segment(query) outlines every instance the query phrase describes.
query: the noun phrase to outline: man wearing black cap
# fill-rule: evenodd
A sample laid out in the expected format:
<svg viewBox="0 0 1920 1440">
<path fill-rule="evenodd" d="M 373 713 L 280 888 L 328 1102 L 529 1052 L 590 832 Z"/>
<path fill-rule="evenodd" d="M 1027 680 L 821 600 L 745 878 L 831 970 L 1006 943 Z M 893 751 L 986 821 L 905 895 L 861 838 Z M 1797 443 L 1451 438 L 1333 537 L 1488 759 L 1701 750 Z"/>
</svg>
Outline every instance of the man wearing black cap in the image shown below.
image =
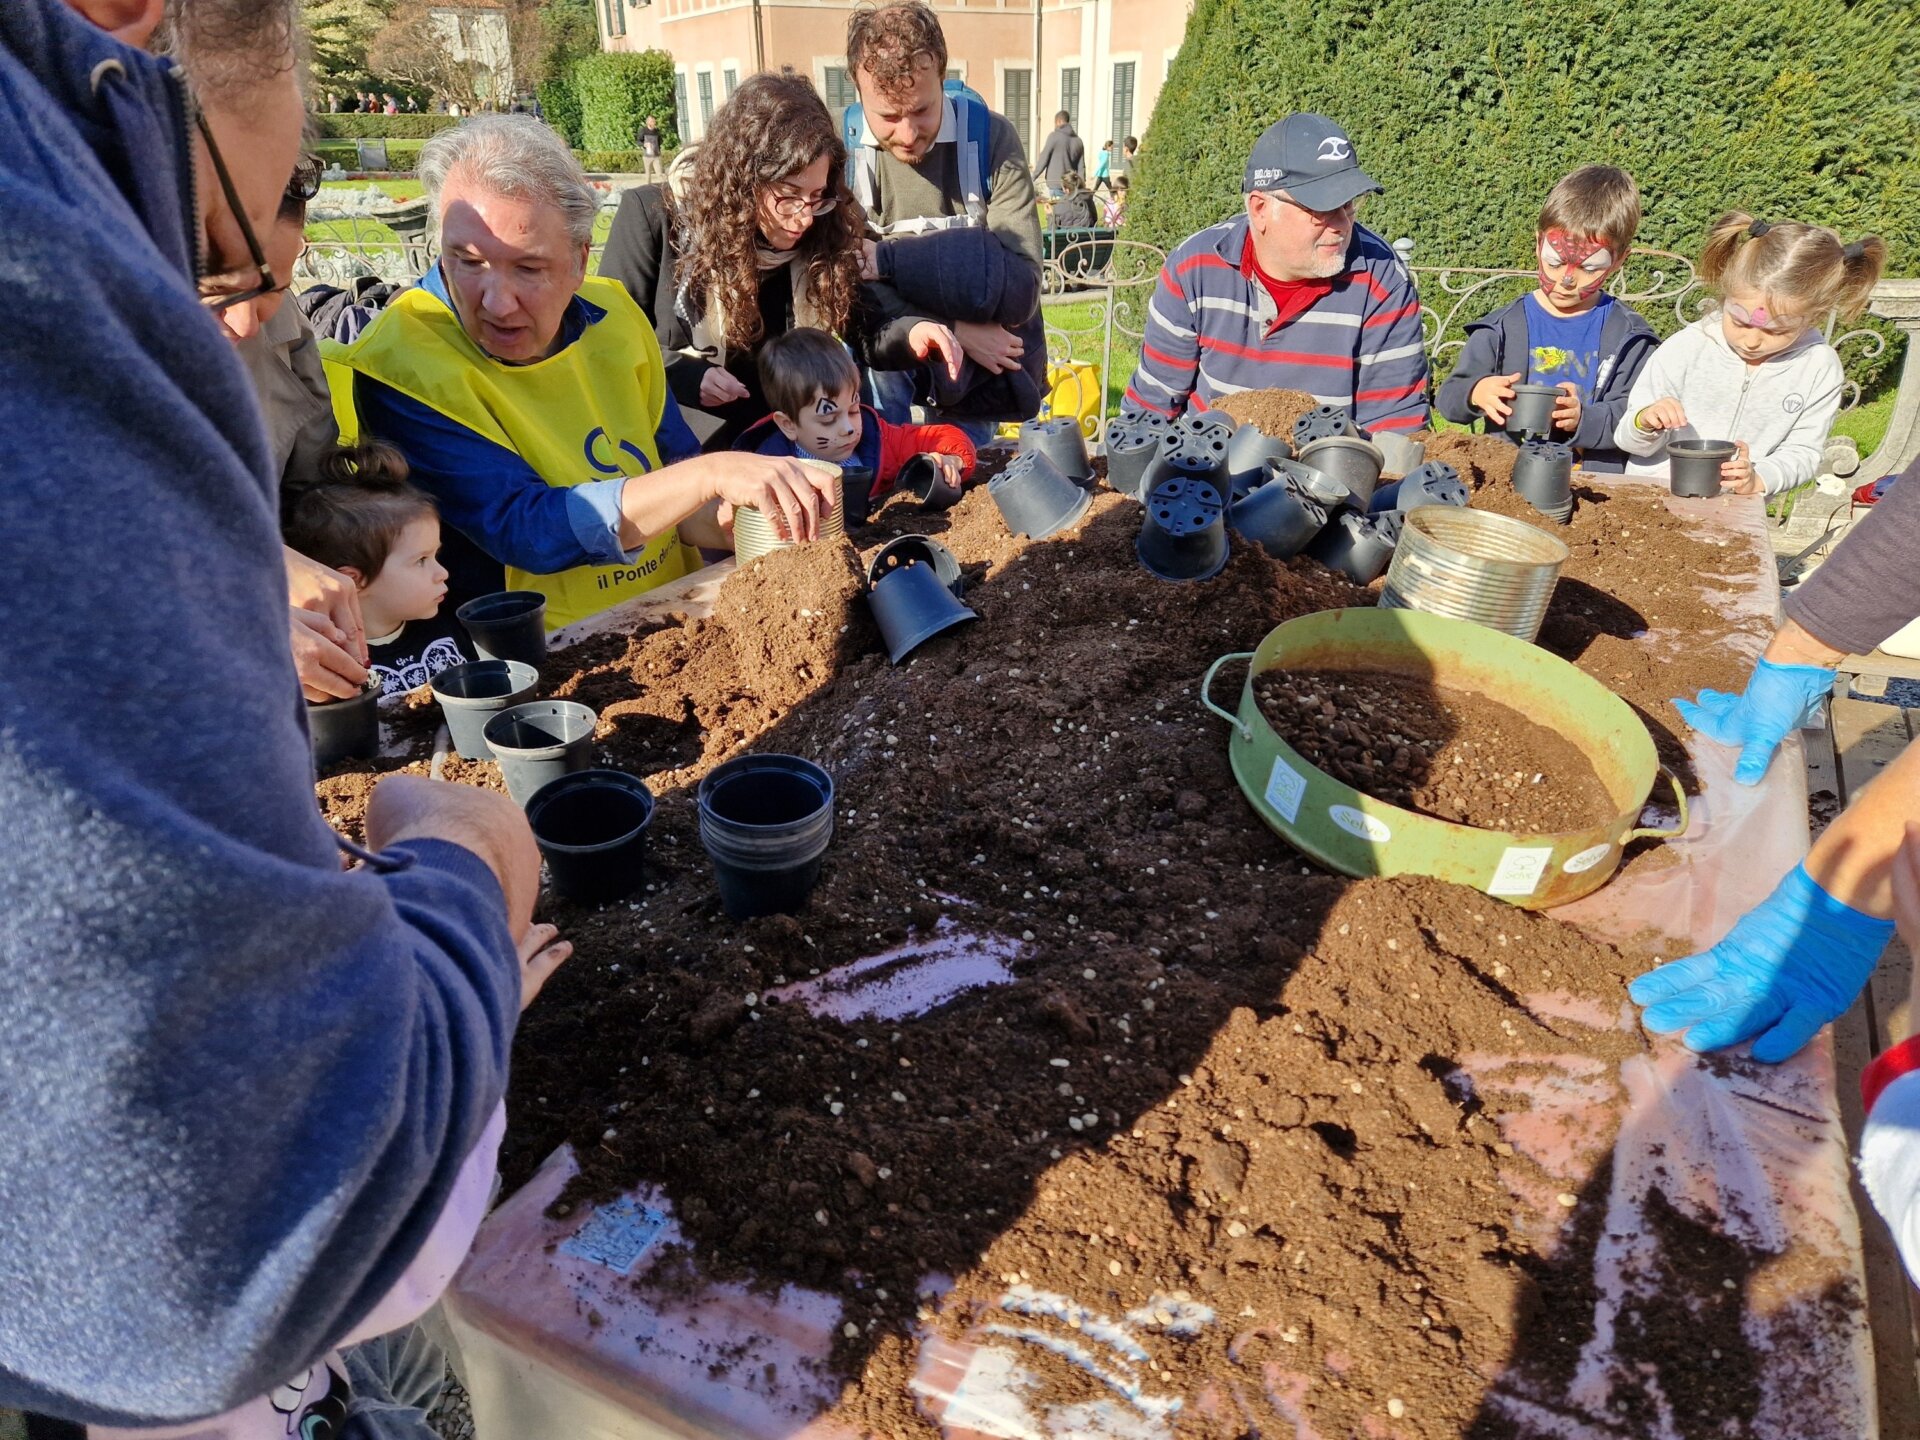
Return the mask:
<svg viewBox="0 0 1920 1440">
<path fill-rule="evenodd" d="M 1384 240 L 1355 221 L 1360 197 L 1382 189 L 1359 165 L 1351 140 L 1337 124 L 1318 114 L 1295 113 L 1269 127 L 1255 144 L 1244 175 L 1245 212 L 1188 238 L 1169 255 L 1150 307 L 1141 360 L 1126 391 L 1125 408 L 1177 416 L 1188 409 L 1205 410 L 1225 396 L 1249 389 L 1288 388 L 1310 393 L 1318 402 L 1350 407 L 1364 430 L 1413 431 L 1428 424 L 1428 373 L 1417 291 L 1404 266 Z"/>
</svg>

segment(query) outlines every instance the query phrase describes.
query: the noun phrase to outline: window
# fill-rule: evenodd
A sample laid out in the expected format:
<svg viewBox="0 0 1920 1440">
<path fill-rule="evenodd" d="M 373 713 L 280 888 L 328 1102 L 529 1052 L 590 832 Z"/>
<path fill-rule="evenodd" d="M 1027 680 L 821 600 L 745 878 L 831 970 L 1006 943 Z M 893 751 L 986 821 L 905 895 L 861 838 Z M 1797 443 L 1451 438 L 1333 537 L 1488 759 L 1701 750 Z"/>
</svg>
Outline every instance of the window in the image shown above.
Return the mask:
<svg viewBox="0 0 1920 1440">
<path fill-rule="evenodd" d="M 965 83 L 964 66 L 951 66 L 947 69 L 945 79 L 949 82 Z"/>
<path fill-rule="evenodd" d="M 714 109 L 713 78 L 711 70 L 701 70 L 696 76 L 700 114 L 700 133 L 704 136 L 710 128 Z"/>
<path fill-rule="evenodd" d="M 1134 106 L 1136 62 L 1117 62 L 1113 67 L 1113 84 L 1112 137 L 1117 145 L 1123 143 L 1132 130 L 1134 119 Z"/>
<path fill-rule="evenodd" d="M 837 66 L 827 66 L 824 72 L 824 100 L 832 115 L 836 129 L 843 129 L 847 109 L 858 103 L 857 89 L 847 69 Z"/>
<path fill-rule="evenodd" d="M 685 145 L 692 138 L 689 117 L 686 77 L 684 70 L 676 70 L 674 80 L 674 90 L 676 121 L 676 129 L 680 144 Z"/>
<path fill-rule="evenodd" d="M 1002 75 L 1003 94 L 1002 112 L 1010 122 L 1024 145 L 1030 143 L 1032 136 L 1032 70 L 1007 68 Z"/>
<path fill-rule="evenodd" d="M 602 9 L 606 35 L 610 38 L 623 37 L 626 33 L 626 25 L 624 17 L 624 0 L 603 0 Z"/>
<path fill-rule="evenodd" d="M 1080 70 L 1078 66 L 1062 67 L 1060 74 L 1060 98 L 1059 109 L 1066 112 L 1077 128 L 1081 120 L 1080 103 Z"/>
<path fill-rule="evenodd" d="M 739 81 L 737 69 L 731 66 L 723 68 L 722 78 L 723 99 L 730 99 L 736 91 Z"/>
</svg>

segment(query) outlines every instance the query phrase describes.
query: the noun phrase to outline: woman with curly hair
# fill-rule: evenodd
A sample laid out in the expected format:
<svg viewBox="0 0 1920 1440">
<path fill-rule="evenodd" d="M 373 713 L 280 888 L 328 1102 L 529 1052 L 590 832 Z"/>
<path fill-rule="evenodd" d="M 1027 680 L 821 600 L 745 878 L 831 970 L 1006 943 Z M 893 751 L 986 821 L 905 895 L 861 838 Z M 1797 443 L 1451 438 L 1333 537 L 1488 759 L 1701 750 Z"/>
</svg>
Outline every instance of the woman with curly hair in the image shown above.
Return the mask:
<svg viewBox="0 0 1920 1440">
<path fill-rule="evenodd" d="M 811 82 L 786 68 L 748 78 L 714 117 L 706 141 L 675 158 L 665 186 L 642 186 L 624 195 L 611 227 L 599 273 L 622 282 L 651 318 L 666 359 L 669 385 L 681 406 L 708 412 L 723 423 L 706 448 L 721 449 L 770 411 L 757 375 L 757 352 L 767 340 L 801 326 L 841 335 L 867 365 L 906 370 L 937 350 L 953 374 L 961 363 L 958 342 L 945 326 L 918 316 L 884 316 L 859 279 L 866 216 L 845 185 L 845 145 Z"/>
</svg>

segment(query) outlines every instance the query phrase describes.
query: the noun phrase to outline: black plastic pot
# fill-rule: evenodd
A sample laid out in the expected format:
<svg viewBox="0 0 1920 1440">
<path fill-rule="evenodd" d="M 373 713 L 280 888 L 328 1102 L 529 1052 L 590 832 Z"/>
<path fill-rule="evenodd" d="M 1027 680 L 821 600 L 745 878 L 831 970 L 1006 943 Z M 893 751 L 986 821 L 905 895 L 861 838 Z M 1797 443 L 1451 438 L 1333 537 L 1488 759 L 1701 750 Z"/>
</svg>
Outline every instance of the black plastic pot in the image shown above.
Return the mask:
<svg viewBox="0 0 1920 1440">
<path fill-rule="evenodd" d="M 1129 497 L 1138 498 L 1141 480 L 1160 450 L 1169 430 L 1163 420 L 1156 425 L 1138 423 L 1145 417 L 1120 417 L 1109 424 L 1106 437 L 1107 483 L 1110 488 Z"/>
<path fill-rule="evenodd" d="M 929 509 L 938 511 L 950 508 L 960 500 L 963 492 L 960 483 L 946 481 L 939 466 L 925 454 L 911 458 L 901 469 L 896 488 L 904 490 Z"/>
<path fill-rule="evenodd" d="M 1234 530 L 1260 545 L 1273 559 L 1286 560 L 1300 553 L 1328 522 L 1328 511 L 1284 480 L 1272 480 L 1231 503 L 1227 511 L 1227 523 Z"/>
<path fill-rule="evenodd" d="M 486 722 L 497 712 L 531 699 L 540 679 L 536 667 L 518 661 L 482 660 L 454 666 L 437 673 L 430 682 L 433 694 L 441 706 L 457 755 L 466 760 L 489 760 L 493 758 L 483 734 Z"/>
<path fill-rule="evenodd" d="M 614 769 L 586 769 L 556 778 L 538 789 L 526 802 L 527 818 L 558 895 L 580 903 L 602 904 L 629 894 L 642 883 L 646 833 L 654 811 L 654 798 L 640 778 Z"/>
<path fill-rule="evenodd" d="M 306 709 L 313 759 L 316 769 L 324 768 L 347 758 L 367 758 L 377 753 L 379 741 L 378 704 L 382 691 L 381 681 L 376 677 L 356 696 L 347 699 L 308 704 Z"/>
<path fill-rule="evenodd" d="M 1019 436 L 1019 454 L 1044 453 L 1062 473 L 1084 488 L 1091 488 L 1094 477 L 1083 434 L 1076 419 L 1069 417 L 1056 417 L 1042 420 L 1029 420 L 1022 424 Z"/>
<path fill-rule="evenodd" d="M 1204 580 L 1219 572 L 1229 557 L 1221 491 L 1205 479 L 1177 476 L 1158 483 L 1145 501 L 1145 514 L 1135 550 L 1143 566 L 1160 578 L 1172 581 Z"/>
<path fill-rule="evenodd" d="M 1358 508 L 1365 510 L 1378 483 L 1383 464 L 1383 457 L 1379 449 L 1366 439 L 1350 436 L 1336 436 L 1315 440 L 1301 449 L 1298 458 L 1300 462 L 1327 475 L 1346 487 Z"/>
<path fill-rule="evenodd" d="M 1365 433 L 1358 425 L 1349 408 L 1328 404 L 1318 406 L 1297 418 L 1292 431 L 1292 441 L 1297 453 L 1315 441 L 1334 437 L 1365 438 Z"/>
<path fill-rule="evenodd" d="M 1423 463 L 1428 432 L 1423 431 L 1408 435 L 1392 431 L 1382 431 L 1371 435 L 1372 442 L 1383 452 L 1383 475 L 1408 476 Z"/>
<path fill-rule="evenodd" d="M 1044 455 L 1032 453 L 1016 457 L 1002 473 L 989 481 L 988 490 L 1011 533 L 1024 534 L 1035 540 L 1048 538 L 1078 522 L 1091 503 L 1091 495 L 1063 473 Z"/>
<path fill-rule="evenodd" d="M 1369 583 L 1384 573 L 1390 563 L 1400 532 L 1400 521 L 1396 514 L 1365 516 L 1349 511 L 1335 516 L 1306 549 L 1308 555 L 1360 584 Z"/>
<path fill-rule="evenodd" d="M 473 642 L 481 660 L 516 661 L 539 668 L 546 658 L 545 595 L 535 591 L 505 591 L 471 600 L 458 608 L 455 615 Z"/>
<path fill-rule="evenodd" d="M 964 581 L 959 563 L 951 551 L 939 541 L 927 535 L 910 534 L 900 536 L 882 546 L 868 566 L 867 579 L 869 587 L 877 583 L 884 575 L 911 563 L 924 562 L 931 565 L 941 582 L 957 597 L 963 593 Z"/>
<path fill-rule="evenodd" d="M 1571 446 L 1541 440 L 1528 440 L 1519 446 L 1511 479 L 1515 491 L 1542 515 L 1562 524 L 1568 523 L 1572 513 L 1571 479 L 1574 466 Z"/>
<path fill-rule="evenodd" d="M 1470 492 L 1454 467 L 1443 462 L 1431 462 L 1419 465 L 1402 479 L 1380 487 L 1374 493 L 1368 507 L 1370 514 L 1396 513 L 1402 515 L 1425 505 L 1444 505 L 1465 508 L 1470 503 Z"/>
<path fill-rule="evenodd" d="M 892 664 L 897 664 L 925 641 L 956 626 L 979 618 L 977 613 L 960 602 L 929 560 L 911 560 L 881 572 L 868 591 L 868 600 Z"/>
<path fill-rule="evenodd" d="M 1517 384 L 1509 415 L 1503 428 L 1508 435 L 1517 439 L 1539 438 L 1545 439 L 1551 436 L 1553 426 L 1552 415 L 1562 393 L 1556 386 L 1533 384 Z"/>
<path fill-rule="evenodd" d="M 1355 498 L 1344 484 L 1296 459 L 1269 461 L 1266 467 L 1270 480 L 1279 480 L 1329 513 L 1341 508 L 1355 508 Z"/>
<path fill-rule="evenodd" d="M 1269 436 L 1257 426 L 1249 424 L 1235 430 L 1227 445 L 1226 460 L 1230 501 L 1237 501 L 1268 481 L 1265 462 L 1271 459 L 1292 459 L 1294 451 L 1286 438 Z"/>
<path fill-rule="evenodd" d="M 1731 441 L 1703 439 L 1674 439 L 1667 446 L 1671 493 L 1678 497 L 1713 498 L 1721 493 L 1721 465 L 1735 456 L 1738 447 Z"/>
<path fill-rule="evenodd" d="M 1224 447 L 1231 442 L 1236 427 L 1226 416 L 1211 412 L 1196 412 L 1190 410 L 1174 421 L 1170 429 L 1185 440 L 1202 442 L 1203 447 L 1210 447 L 1212 442 L 1218 441 L 1224 454 Z"/>
<path fill-rule="evenodd" d="M 824 769 L 800 757 L 775 754 L 742 755 L 716 768 L 700 782 L 697 792 L 700 837 L 713 864 L 723 907 L 730 918 L 739 920 L 800 910 L 818 879 L 823 855 L 832 839 L 834 786 Z"/>
<path fill-rule="evenodd" d="M 592 759 L 592 741 L 598 718 L 595 710 L 573 701 L 537 701 L 513 706 L 494 714 L 483 726 L 483 736 L 499 766 L 510 797 L 524 806 L 540 788 L 560 776 L 588 769 Z"/>
</svg>

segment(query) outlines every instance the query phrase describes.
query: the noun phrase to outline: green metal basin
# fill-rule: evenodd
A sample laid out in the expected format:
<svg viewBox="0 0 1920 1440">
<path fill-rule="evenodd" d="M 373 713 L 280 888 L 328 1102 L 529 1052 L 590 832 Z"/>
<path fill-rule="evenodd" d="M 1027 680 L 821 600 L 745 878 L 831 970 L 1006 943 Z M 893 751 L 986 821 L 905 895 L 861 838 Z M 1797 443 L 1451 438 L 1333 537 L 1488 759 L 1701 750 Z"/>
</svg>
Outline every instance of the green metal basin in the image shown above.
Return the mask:
<svg viewBox="0 0 1920 1440">
<path fill-rule="evenodd" d="M 1474 623 L 1413 611 L 1357 608 L 1311 614 L 1278 626 L 1253 651 L 1223 656 L 1208 669 L 1201 694 L 1207 708 L 1233 725 L 1228 754 L 1238 784 L 1262 820 L 1292 845 L 1321 864 L 1354 877 L 1424 875 L 1471 887 L 1525 909 L 1550 909 L 1595 891 L 1616 873 L 1624 844 L 1641 837 L 1672 838 L 1687 830 L 1686 798 L 1669 773 L 1680 817 L 1674 830 L 1639 828 L 1639 820 L 1661 766 L 1645 726 L 1625 702 L 1574 666 L 1526 641 Z M 1272 729 L 1258 707 L 1252 686 L 1257 675 L 1272 669 L 1383 670 L 1467 690 L 1509 706 L 1570 740 L 1590 759 L 1613 802 L 1613 817 L 1589 828 L 1553 834 L 1519 834 L 1471 827 L 1424 816 L 1365 795 L 1310 764 Z M 1236 714 L 1217 706 L 1210 691 L 1219 668 L 1236 660 L 1250 660 Z"/>
</svg>

